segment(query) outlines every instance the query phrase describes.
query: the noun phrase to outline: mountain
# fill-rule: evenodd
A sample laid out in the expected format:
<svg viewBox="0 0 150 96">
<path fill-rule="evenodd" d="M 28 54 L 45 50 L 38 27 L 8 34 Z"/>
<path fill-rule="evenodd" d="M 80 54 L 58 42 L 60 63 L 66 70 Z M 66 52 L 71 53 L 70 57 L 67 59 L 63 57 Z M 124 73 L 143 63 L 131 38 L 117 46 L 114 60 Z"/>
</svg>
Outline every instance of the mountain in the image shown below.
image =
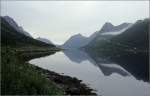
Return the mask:
<svg viewBox="0 0 150 96">
<path fill-rule="evenodd" d="M 120 34 L 130 27 L 132 24 L 133 23 L 123 23 L 119 25 L 115 26 L 112 24 L 108 22 L 106 22 L 103 26 L 98 32 L 96 38 L 99 38 L 99 36 L 104 35 L 116 35 Z"/>
<path fill-rule="evenodd" d="M 112 37 L 106 40 L 101 41 L 100 39 L 98 42 L 98 38 L 95 38 L 94 41 L 90 42 L 91 43 L 86 46 L 85 47 L 85 48 L 92 51 L 92 50 L 96 51 L 100 51 L 104 50 L 102 51 L 110 50 L 111 52 L 112 54 L 112 52 L 127 51 L 127 50 L 130 51 L 135 52 L 137 50 L 146 50 L 144 51 L 148 50 L 149 42 L 148 37 L 149 32 L 148 28 L 149 30 L 148 24 L 149 26 L 149 19 L 144 19 L 146 20 L 140 20 L 135 23 L 127 29 L 122 33 Z"/>
<path fill-rule="evenodd" d="M 5 16 L 2 18 L 6 20 L 4 21 L 8 21 L 6 22 L 9 23 L 12 27 L 16 29 L 16 31 L 17 31 L 27 36 L 32 37 L 28 32 L 27 32 L 20 26 L 10 17 L 9 16 Z"/>
<path fill-rule="evenodd" d="M 120 33 L 124 30 L 128 28 L 131 23 L 124 23 L 117 26 L 112 25 L 112 24 L 107 22 L 107 23 L 104 24 L 101 30 L 95 32 L 91 35 L 89 37 L 85 37 L 80 34 L 77 34 L 68 39 L 62 46 L 64 48 L 73 48 L 77 49 L 75 48 L 80 48 L 85 46 L 91 42 L 95 42 L 96 41 L 97 43 L 97 39 L 99 42 L 99 40 L 103 40 L 111 37 L 115 34 L 113 33 L 118 33 L 116 32 Z"/>
<path fill-rule="evenodd" d="M 99 33 L 99 31 L 97 31 L 95 32 L 88 37 L 89 40 L 90 38 L 89 42 L 95 38 Z"/>
<path fill-rule="evenodd" d="M 53 44 L 50 40 L 43 38 L 39 37 L 35 39 L 48 44 Z"/>
<path fill-rule="evenodd" d="M 100 31 L 100 33 L 113 32 L 117 32 L 123 30 L 123 29 L 128 27 L 131 23 L 123 23 L 119 25 L 115 26 L 108 22 L 106 22 L 103 26 Z"/>
<path fill-rule="evenodd" d="M 97 43 L 102 43 L 107 41 L 111 38 L 122 33 L 129 28 L 132 24 L 130 23 L 123 23 L 117 26 L 115 26 L 108 22 L 106 22 L 101 29 L 101 30 L 98 31 L 93 34 L 94 36 L 86 46 L 97 46 Z"/>
<path fill-rule="evenodd" d="M 96 57 L 106 58 L 111 61 L 120 65 L 121 66 L 133 75 L 138 79 L 140 80 L 141 79 L 148 81 L 149 80 L 148 76 L 149 78 L 149 25 L 150 19 L 148 18 L 149 19 L 139 20 L 133 24 L 123 32 L 120 34 L 114 36 L 105 40 L 99 40 L 95 39 L 86 46 L 84 48 L 85 51 L 95 58 Z M 103 66 L 103 68 L 105 67 L 107 66 Z M 100 59 L 95 59 L 98 60 Z"/>
<path fill-rule="evenodd" d="M 149 23 L 150 19 L 145 19 L 143 20 L 139 20 L 133 25 L 128 29 L 121 34 L 117 36 L 112 39 L 112 42 L 117 42 L 123 45 L 126 45 L 130 48 L 136 48 L 134 47 L 140 48 L 145 47 L 143 48 L 148 48 L 149 46 Z"/>
<path fill-rule="evenodd" d="M 17 23 L 15 21 L 11 22 L 11 24 L 3 17 L 1 17 L 1 45 L 4 46 L 15 46 L 13 47 L 20 46 L 29 46 L 27 45 L 32 46 L 42 46 L 51 47 L 55 47 L 55 46 L 51 44 L 47 44 L 43 42 L 33 39 L 33 38 L 21 33 L 22 32 L 18 32 L 18 30 L 16 28 Z M 13 26 L 11 25 L 14 24 Z"/>
<path fill-rule="evenodd" d="M 81 35 L 81 34 L 77 34 L 73 36 L 68 39 L 62 46 L 64 48 L 79 48 L 86 45 L 88 42 L 88 38 Z"/>
</svg>

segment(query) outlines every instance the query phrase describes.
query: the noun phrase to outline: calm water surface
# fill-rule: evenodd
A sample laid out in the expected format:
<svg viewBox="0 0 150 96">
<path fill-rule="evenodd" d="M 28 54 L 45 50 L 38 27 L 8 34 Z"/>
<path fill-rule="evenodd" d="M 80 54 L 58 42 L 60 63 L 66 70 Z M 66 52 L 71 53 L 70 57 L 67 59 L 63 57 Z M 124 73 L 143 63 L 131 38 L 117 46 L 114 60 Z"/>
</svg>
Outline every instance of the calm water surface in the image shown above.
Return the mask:
<svg viewBox="0 0 150 96">
<path fill-rule="evenodd" d="M 31 60 L 30 63 L 51 71 L 53 71 L 62 74 L 68 75 L 72 77 L 76 77 L 81 80 L 85 83 L 90 87 L 94 89 L 95 89 L 96 93 L 103 96 L 150 96 L 150 85 L 148 82 L 144 82 L 141 78 L 141 80 L 137 80 L 133 75 L 118 64 L 116 64 L 110 61 L 105 60 L 104 58 L 96 57 L 94 58 L 92 57 L 88 54 L 82 51 L 76 50 L 67 50 L 69 51 L 59 52 L 58 52 L 52 55 Z"/>
</svg>

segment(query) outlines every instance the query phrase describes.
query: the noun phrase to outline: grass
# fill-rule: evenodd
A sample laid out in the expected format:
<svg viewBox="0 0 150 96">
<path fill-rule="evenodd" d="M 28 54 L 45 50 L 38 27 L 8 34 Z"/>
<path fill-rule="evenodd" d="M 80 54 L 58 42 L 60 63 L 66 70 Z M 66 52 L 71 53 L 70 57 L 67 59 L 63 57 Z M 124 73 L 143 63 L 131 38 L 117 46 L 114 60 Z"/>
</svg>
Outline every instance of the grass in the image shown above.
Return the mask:
<svg viewBox="0 0 150 96">
<path fill-rule="evenodd" d="M 63 90 L 57 87 L 57 85 L 53 82 L 47 79 L 45 75 L 40 72 L 36 70 L 34 66 L 28 63 L 26 63 L 21 59 L 23 59 L 21 56 L 20 57 L 16 51 L 9 47 L 2 47 L 1 50 L 1 54 L 2 56 L 1 61 L 2 59 L 1 66 L 1 94 L 4 95 L 60 95 L 64 94 Z"/>
</svg>

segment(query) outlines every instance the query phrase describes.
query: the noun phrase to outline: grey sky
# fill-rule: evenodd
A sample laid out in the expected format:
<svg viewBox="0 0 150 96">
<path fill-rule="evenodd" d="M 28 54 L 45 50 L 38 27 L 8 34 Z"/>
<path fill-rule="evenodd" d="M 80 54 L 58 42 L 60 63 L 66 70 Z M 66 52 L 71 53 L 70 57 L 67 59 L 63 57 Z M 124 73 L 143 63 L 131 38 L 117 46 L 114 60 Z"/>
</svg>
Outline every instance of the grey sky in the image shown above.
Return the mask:
<svg viewBox="0 0 150 96">
<path fill-rule="evenodd" d="M 80 33 L 85 36 L 89 36 L 90 35 L 94 32 L 100 29 L 105 22 L 110 22 L 115 25 L 122 24 L 120 23 L 127 22 L 133 23 L 137 20 L 147 18 L 149 17 L 149 1 L 1 1 L 1 14 L 2 16 L 7 15 L 11 17 L 20 25 L 34 37 L 42 37 L 50 39 L 53 42 L 57 44 L 61 44 L 65 42 L 69 37 L 75 34 Z"/>
</svg>

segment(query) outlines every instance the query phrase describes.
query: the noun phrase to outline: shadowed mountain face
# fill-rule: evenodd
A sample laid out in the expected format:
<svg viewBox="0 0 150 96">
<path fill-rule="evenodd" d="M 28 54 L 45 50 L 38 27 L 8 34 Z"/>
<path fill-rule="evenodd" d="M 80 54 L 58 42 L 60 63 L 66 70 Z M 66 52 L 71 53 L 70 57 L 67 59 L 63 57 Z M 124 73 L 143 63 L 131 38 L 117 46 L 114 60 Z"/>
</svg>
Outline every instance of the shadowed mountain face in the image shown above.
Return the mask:
<svg viewBox="0 0 150 96">
<path fill-rule="evenodd" d="M 129 50 L 132 51 L 142 50 L 144 51 L 148 50 L 149 42 L 148 37 L 149 39 L 148 35 L 149 31 L 148 29 L 149 29 L 148 25 L 149 27 L 149 19 L 144 19 L 146 20 L 142 20 L 138 21 L 127 29 L 122 33 L 118 35 L 108 38 L 102 39 L 104 40 L 99 40 L 99 38 L 97 38 L 101 36 L 96 37 L 95 39 L 86 46 L 84 47 L 92 51 L 93 49 L 93 53 L 95 51 L 99 51 L 100 53 L 100 50 L 107 51 L 109 50 L 110 51 L 114 53 L 118 51 L 118 52 L 121 51 Z M 102 35 L 101 37 L 103 37 Z"/>
<path fill-rule="evenodd" d="M 6 21 L 15 29 L 17 29 L 15 30 L 27 36 L 32 37 L 28 32 L 27 32 L 20 26 L 10 17 L 9 16 L 5 16 L 2 18 L 6 20 L 4 21 Z"/>
<path fill-rule="evenodd" d="M 96 66 L 102 71 L 105 76 L 109 76 L 114 73 L 120 74 L 122 76 L 128 76 L 132 75 L 138 79 L 141 80 L 148 81 L 148 77 L 149 77 L 148 73 L 149 69 L 148 64 L 148 58 L 143 57 L 145 56 L 131 55 L 133 54 L 126 56 L 120 56 L 115 58 L 113 57 L 106 57 L 102 55 L 104 54 L 98 55 L 97 55 L 80 50 L 66 50 L 65 52 L 64 50 L 64 54 L 72 61 L 75 62 L 80 63 L 84 61 L 88 61 L 95 65 Z"/>
<path fill-rule="evenodd" d="M 132 48 L 135 47 L 139 48 L 146 49 L 149 47 L 149 22 L 150 20 L 148 19 L 144 19 L 146 20 L 141 20 L 137 21 L 134 25 L 121 34 L 117 36 L 110 40 L 114 41 L 112 42 L 117 42 L 122 44 L 125 45 L 126 45 Z"/>
<path fill-rule="evenodd" d="M 46 47 L 55 47 L 54 45 L 45 43 L 34 39 L 32 37 L 28 36 L 20 31 L 19 30 L 21 29 L 17 29 L 18 27 L 17 23 L 12 19 L 9 17 L 8 16 L 6 21 L 6 17 L 4 18 L 5 17 L 1 17 L 1 41 L 2 47 L 3 45 L 8 46 L 10 45 L 15 47 L 20 46 L 27 46 L 25 45 L 31 46 Z"/>
<path fill-rule="evenodd" d="M 123 23 L 117 26 L 112 25 L 112 24 L 108 22 L 104 24 L 102 28 L 99 32 L 101 33 L 110 32 L 117 32 L 122 30 L 126 28 L 130 25 L 132 24 L 130 23 Z"/>
</svg>

